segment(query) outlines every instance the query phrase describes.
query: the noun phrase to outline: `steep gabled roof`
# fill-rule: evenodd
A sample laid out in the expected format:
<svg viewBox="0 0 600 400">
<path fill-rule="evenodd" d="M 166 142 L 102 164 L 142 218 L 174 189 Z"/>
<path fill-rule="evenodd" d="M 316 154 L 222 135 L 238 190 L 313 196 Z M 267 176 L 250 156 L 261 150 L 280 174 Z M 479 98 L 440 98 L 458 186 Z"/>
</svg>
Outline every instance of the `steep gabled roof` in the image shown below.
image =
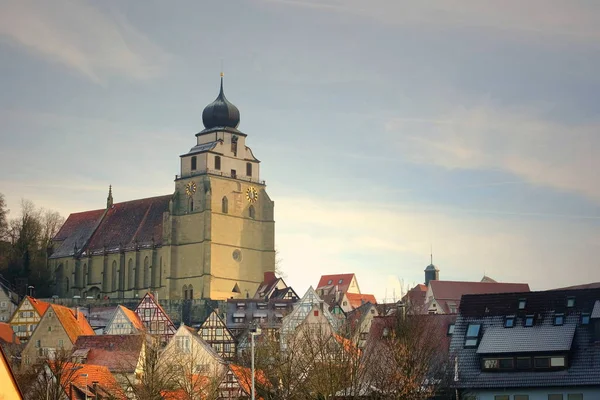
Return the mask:
<svg viewBox="0 0 600 400">
<path fill-rule="evenodd" d="M 236 364 L 230 364 L 229 367 L 231 371 L 234 375 L 240 387 L 246 394 L 251 395 L 251 380 L 252 376 L 251 369 L 246 367 L 241 366 Z M 270 387 L 271 384 L 263 370 L 255 370 L 255 384 L 260 385 L 264 387 Z"/>
<path fill-rule="evenodd" d="M 135 312 L 121 305 L 118 306 L 118 307 L 131 323 L 134 328 L 140 332 L 145 330 L 145 328 L 138 314 Z"/>
<path fill-rule="evenodd" d="M 346 294 L 350 284 L 355 277 L 355 273 L 347 273 L 345 274 L 322 275 L 316 289 L 318 290 L 326 288 L 331 287 L 337 286 L 339 291 Z"/>
<path fill-rule="evenodd" d="M 34 298 L 26 295 L 26 299 L 29 301 L 32 306 L 36 311 L 41 318 L 43 316 L 50 305 L 51 304 Z"/>
<path fill-rule="evenodd" d="M 51 304 L 50 307 L 54 312 L 63 327 L 71 342 L 71 343 L 75 343 L 78 337 L 84 335 L 95 335 L 94 331 L 89 324 L 82 313 L 77 313 L 66 307 L 55 304 Z"/>
<path fill-rule="evenodd" d="M 21 343 L 20 340 L 15 334 L 12 328 L 8 323 L 0 322 L 0 342 L 19 344 Z"/>
<path fill-rule="evenodd" d="M 347 293 L 345 294 L 352 308 L 355 309 L 366 303 L 377 304 L 377 302 L 374 295 L 370 294 L 361 294 Z"/>
<path fill-rule="evenodd" d="M 50 258 L 58 258 L 73 255 L 76 247 L 80 251 L 89 240 L 100 222 L 106 210 L 96 210 L 70 214 L 61 228 L 54 238 L 54 242 L 58 244 Z"/>
</svg>

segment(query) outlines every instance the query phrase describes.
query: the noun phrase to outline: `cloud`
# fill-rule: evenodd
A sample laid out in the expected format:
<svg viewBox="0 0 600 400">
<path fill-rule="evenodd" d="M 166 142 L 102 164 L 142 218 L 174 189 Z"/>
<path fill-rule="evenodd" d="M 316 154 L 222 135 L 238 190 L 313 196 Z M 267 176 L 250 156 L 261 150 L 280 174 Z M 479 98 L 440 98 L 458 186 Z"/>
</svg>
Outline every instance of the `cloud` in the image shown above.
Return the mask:
<svg viewBox="0 0 600 400">
<path fill-rule="evenodd" d="M 512 110 L 481 106 L 470 108 L 458 108 L 437 119 L 417 121 L 399 118 L 389 120 L 385 128 L 406 160 L 419 164 L 436 165 L 450 169 L 477 169 L 492 170 L 499 169 L 510 172 L 530 183 L 569 192 L 574 192 L 600 203 L 600 186 L 594 184 L 597 172 L 600 168 L 600 159 L 595 155 L 600 146 L 599 123 L 573 125 L 549 121 L 539 113 L 521 109 Z"/>
<path fill-rule="evenodd" d="M 394 24 L 422 24 L 426 26 L 451 27 L 475 27 L 517 32 L 569 36 L 573 38 L 594 40 L 600 38 L 600 22 L 599 5 L 592 2 L 551 0 L 531 0 L 525 3 L 518 0 L 508 0 L 500 2 L 475 0 L 449 0 L 441 2 L 418 2 L 406 0 L 373 0 L 369 2 L 357 0 L 263 0 L 264 3 L 323 10 L 354 15 L 361 18 L 372 18 L 382 22 Z"/>
<path fill-rule="evenodd" d="M 50 2 L 41 0 L 5 0 L 0 5 L 0 35 L 9 40 L 12 44 L 23 47 L 35 54 L 59 63 L 73 69 L 98 84 L 109 76 L 120 76 L 141 80 L 155 77 L 162 72 L 168 59 L 168 55 L 132 26 L 123 15 L 106 13 L 94 7 L 84 0 L 55 0 Z"/>
<path fill-rule="evenodd" d="M 293 197 L 280 197 L 276 198 L 277 242 L 287 280 L 299 293 L 317 282 L 320 274 L 352 272 L 357 274 L 361 290 L 366 293 L 374 293 L 378 298 L 398 296 L 401 290 L 423 280 L 423 270 L 429 262 L 430 247 L 433 243 L 434 262 L 441 268 L 441 278 L 449 280 L 479 280 L 485 274 L 503 282 L 529 282 L 535 290 L 563 286 L 563 282 L 577 283 L 584 280 L 600 280 L 594 248 L 589 243 L 590 235 L 597 237 L 595 225 L 580 220 L 509 218 L 500 220 L 494 215 L 461 213 L 441 207 L 424 207 L 418 204 L 389 204 L 374 202 L 327 201 L 313 196 Z M 582 269 L 575 277 L 569 270 L 569 265 L 579 265 Z M 560 247 L 560 252 L 548 251 Z"/>
</svg>

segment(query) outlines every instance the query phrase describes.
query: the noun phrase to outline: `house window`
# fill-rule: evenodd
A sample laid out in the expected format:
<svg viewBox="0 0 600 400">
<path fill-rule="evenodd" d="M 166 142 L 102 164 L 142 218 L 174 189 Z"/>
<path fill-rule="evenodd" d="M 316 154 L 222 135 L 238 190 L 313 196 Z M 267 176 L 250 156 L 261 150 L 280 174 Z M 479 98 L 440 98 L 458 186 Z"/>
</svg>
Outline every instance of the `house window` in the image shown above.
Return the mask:
<svg viewBox="0 0 600 400">
<path fill-rule="evenodd" d="M 575 298 L 573 297 L 568 297 L 567 300 L 567 307 L 570 308 L 574 307 L 575 305 Z"/>
<path fill-rule="evenodd" d="M 52 327 L 50 326 L 48 326 L 48 332 L 51 332 L 52 331 Z"/>
<path fill-rule="evenodd" d="M 515 319 L 513 316 L 507 316 L 506 318 L 505 316 L 504 327 L 506 328 L 510 328 L 514 327 L 514 323 Z"/>
<path fill-rule="evenodd" d="M 480 333 L 481 329 L 481 324 L 469 324 L 468 326 L 466 335 L 465 340 L 465 347 L 475 347 L 477 346 Z"/>
<path fill-rule="evenodd" d="M 144 317 L 149 318 L 151 316 L 151 312 L 152 310 L 148 308 L 144 309 Z"/>
<path fill-rule="evenodd" d="M 223 334 L 223 328 L 217 328 L 216 331 L 216 335 L 218 336 L 222 336 Z"/>
<path fill-rule="evenodd" d="M 565 367 L 565 357 L 563 356 L 559 357 L 551 357 L 550 360 L 550 366 L 553 367 Z"/>
<path fill-rule="evenodd" d="M 534 316 L 532 315 L 527 315 L 525 318 L 524 322 L 524 326 L 527 327 L 532 327 L 534 323 Z"/>
<path fill-rule="evenodd" d="M 535 357 L 534 360 L 534 367 L 537 369 L 546 369 L 550 367 L 550 359 L 547 357 Z"/>
<path fill-rule="evenodd" d="M 35 348 L 36 346 L 36 348 L 40 348 L 41 346 L 41 340 L 36 340 Z"/>
<path fill-rule="evenodd" d="M 249 218 L 254 219 L 255 219 L 255 209 L 251 204 L 249 207 Z"/>
<path fill-rule="evenodd" d="M 529 395 L 514 395 L 514 400 L 529 400 Z"/>
<path fill-rule="evenodd" d="M 518 309 L 521 310 L 525 309 L 526 305 L 526 299 L 519 299 L 518 305 Z"/>
<path fill-rule="evenodd" d="M 586 313 L 581 315 L 581 324 L 584 325 L 589 325 L 590 321 L 590 314 Z"/>
<path fill-rule="evenodd" d="M 7 303 L 6 301 L 2 301 L 1 303 L 0 301 L 0 307 L 5 308 L 7 307 Z"/>
<path fill-rule="evenodd" d="M 243 317 L 234 317 L 233 320 L 234 323 L 243 323 L 245 318 L 245 317 L 241 316 Z"/>
<path fill-rule="evenodd" d="M 314 316 L 319 316 L 319 311 L 318 310 L 314 310 Z"/>
<path fill-rule="evenodd" d="M 191 170 L 194 171 L 197 169 L 197 160 L 196 156 L 192 156 L 191 159 Z"/>
<path fill-rule="evenodd" d="M 342 284 L 343 280 L 344 279 L 340 279 L 338 282 L 338 284 Z"/>
<path fill-rule="evenodd" d="M 583 400 L 583 394 L 568 394 L 567 396 L 567 400 Z"/>
<path fill-rule="evenodd" d="M 221 157 L 219 156 L 215 156 L 214 162 L 214 166 L 215 170 L 221 170 Z"/>
<path fill-rule="evenodd" d="M 251 163 L 247 163 L 246 166 L 246 175 L 250 177 L 252 176 L 252 165 Z"/>
<path fill-rule="evenodd" d="M 64 340 L 60 339 L 58 341 L 58 347 L 61 348 L 63 347 L 63 341 Z"/>
<path fill-rule="evenodd" d="M 222 199 L 222 213 L 227 214 L 228 212 L 228 200 L 226 196 L 225 195 Z"/>
<path fill-rule="evenodd" d="M 237 157 L 237 149 L 238 137 L 234 135 L 231 138 L 231 151 L 235 157 L 236 155 Z"/>
<path fill-rule="evenodd" d="M 559 326 L 564 324 L 564 314 L 556 314 L 554 318 L 554 325 Z"/>
<path fill-rule="evenodd" d="M 231 169 L 231 175 L 230 173 L 231 178 L 232 178 L 236 179 L 237 177 L 237 173 L 235 169 Z"/>
<path fill-rule="evenodd" d="M 548 396 L 548 400 L 563 400 L 563 394 L 549 394 Z"/>
<path fill-rule="evenodd" d="M 343 301 L 343 306 L 347 306 L 347 301 Z"/>
<path fill-rule="evenodd" d="M 447 335 L 449 335 L 449 336 L 453 334 L 454 333 L 455 325 L 456 324 L 449 324 L 447 331 Z"/>
<path fill-rule="evenodd" d="M 494 398 L 494 400 L 510 400 L 510 396 L 508 395 L 495 395 Z"/>
<path fill-rule="evenodd" d="M 516 362 L 516 368 L 519 370 L 527 370 L 531 369 L 531 357 L 517 357 Z"/>
<path fill-rule="evenodd" d="M 514 358 L 493 358 L 491 359 L 483 359 L 483 370 L 510 370 L 514 369 Z"/>
<path fill-rule="evenodd" d="M 328 280 L 327 284 L 330 285 L 332 284 L 332 280 L 330 280 L 332 279 Z"/>
</svg>

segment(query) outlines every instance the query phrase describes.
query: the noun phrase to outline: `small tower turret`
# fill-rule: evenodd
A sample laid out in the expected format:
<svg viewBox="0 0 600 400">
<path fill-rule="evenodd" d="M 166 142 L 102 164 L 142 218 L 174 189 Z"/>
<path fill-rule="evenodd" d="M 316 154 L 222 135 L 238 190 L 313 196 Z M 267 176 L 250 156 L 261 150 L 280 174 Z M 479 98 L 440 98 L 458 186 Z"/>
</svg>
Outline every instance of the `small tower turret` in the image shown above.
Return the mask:
<svg viewBox="0 0 600 400">
<path fill-rule="evenodd" d="M 425 285 L 429 286 L 428 285 L 431 280 L 439 280 L 439 270 L 433 263 L 432 259 L 432 255 L 431 253 L 431 258 L 430 265 L 428 265 L 424 271 L 425 273 Z"/>
<path fill-rule="evenodd" d="M 112 185 L 109 185 L 109 191 L 107 199 L 107 209 L 111 208 L 113 205 L 112 187 Z"/>
</svg>

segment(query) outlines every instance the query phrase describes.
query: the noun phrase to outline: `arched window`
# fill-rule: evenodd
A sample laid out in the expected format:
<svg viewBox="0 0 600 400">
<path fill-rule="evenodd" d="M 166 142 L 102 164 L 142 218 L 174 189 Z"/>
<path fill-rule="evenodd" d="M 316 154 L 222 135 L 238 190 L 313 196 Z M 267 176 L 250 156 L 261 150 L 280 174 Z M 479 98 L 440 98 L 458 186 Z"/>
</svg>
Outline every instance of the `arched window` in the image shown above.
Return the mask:
<svg viewBox="0 0 600 400">
<path fill-rule="evenodd" d="M 144 269 L 143 274 L 144 272 L 143 279 L 143 288 L 148 288 L 149 286 L 149 279 L 150 277 L 149 272 L 150 274 L 149 265 L 149 260 L 147 256 L 146 256 L 144 260 Z"/>
<path fill-rule="evenodd" d="M 135 278 L 134 271 L 133 260 L 130 258 L 128 262 L 128 266 L 127 270 L 128 272 L 127 285 L 127 289 L 132 289 L 135 287 L 134 276 Z"/>
<path fill-rule="evenodd" d="M 226 196 L 224 196 L 222 200 L 222 213 L 228 213 L 228 200 Z"/>
<path fill-rule="evenodd" d="M 118 277 L 117 262 L 115 261 L 113 261 L 112 266 L 112 287 L 111 291 L 117 291 L 118 289 Z"/>
<path fill-rule="evenodd" d="M 186 285 L 184 285 L 182 289 L 183 299 L 186 300 L 187 300 L 188 296 L 188 286 Z"/>
<path fill-rule="evenodd" d="M 249 211 L 249 216 L 251 219 L 255 219 L 255 209 L 252 204 L 251 206 L 250 204 L 248 211 Z"/>
<path fill-rule="evenodd" d="M 158 287 L 162 287 L 162 268 L 163 270 L 162 261 L 162 257 L 160 257 L 159 270 L 158 283 Z"/>
<path fill-rule="evenodd" d="M 189 299 L 193 299 L 193 286 L 190 284 L 188 287 L 188 291 Z"/>
<path fill-rule="evenodd" d="M 67 295 L 68 297 L 68 293 L 70 289 L 69 280 L 69 278 L 67 277 L 65 277 L 65 284 Z"/>
<path fill-rule="evenodd" d="M 83 285 L 84 287 L 88 285 L 89 279 L 88 272 L 88 268 L 87 263 L 84 263 L 83 270 Z"/>
<path fill-rule="evenodd" d="M 192 156 L 191 159 L 191 170 L 194 171 L 197 169 L 197 160 L 196 156 Z"/>
<path fill-rule="evenodd" d="M 82 274 L 81 267 L 78 267 L 76 263 L 75 268 L 75 274 L 74 281 L 75 287 L 77 287 L 81 285 L 82 281 Z"/>
<path fill-rule="evenodd" d="M 215 156 L 214 162 L 214 166 L 215 170 L 220 170 L 221 168 L 221 157 L 219 156 Z"/>
<path fill-rule="evenodd" d="M 193 212 L 194 208 L 194 202 L 192 198 L 189 198 L 189 212 Z"/>
<path fill-rule="evenodd" d="M 249 163 L 249 161 L 246 165 L 246 175 L 250 177 L 252 176 L 252 163 Z"/>
</svg>

